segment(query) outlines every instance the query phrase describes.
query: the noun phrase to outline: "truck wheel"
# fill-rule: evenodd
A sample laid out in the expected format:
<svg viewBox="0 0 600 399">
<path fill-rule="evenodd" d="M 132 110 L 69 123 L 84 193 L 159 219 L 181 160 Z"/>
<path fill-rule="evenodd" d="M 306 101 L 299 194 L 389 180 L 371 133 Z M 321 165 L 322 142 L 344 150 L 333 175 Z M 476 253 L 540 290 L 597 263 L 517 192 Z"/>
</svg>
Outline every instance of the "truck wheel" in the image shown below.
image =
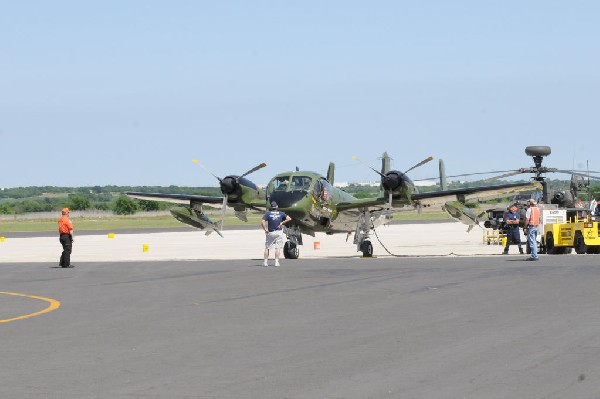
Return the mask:
<svg viewBox="0 0 600 399">
<path fill-rule="evenodd" d="M 586 253 L 588 248 L 581 233 L 582 232 L 577 231 L 575 234 L 574 243 L 574 247 L 577 254 L 582 254 Z"/>
<path fill-rule="evenodd" d="M 546 249 L 548 254 L 556 255 L 557 254 L 562 254 L 564 253 L 564 249 L 559 247 L 559 248 L 555 247 L 554 242 L 554 240 L 552 232 L 549 232 L 546 237 Z"/>
</svg>

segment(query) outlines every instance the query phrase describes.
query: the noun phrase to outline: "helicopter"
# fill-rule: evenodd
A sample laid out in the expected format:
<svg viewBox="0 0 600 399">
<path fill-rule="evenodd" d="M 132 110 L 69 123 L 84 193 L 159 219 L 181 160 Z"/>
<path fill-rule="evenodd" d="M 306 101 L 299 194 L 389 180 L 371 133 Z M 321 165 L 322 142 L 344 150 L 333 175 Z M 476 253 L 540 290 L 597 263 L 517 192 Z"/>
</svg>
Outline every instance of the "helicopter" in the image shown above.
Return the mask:
<svg viewBox="0 0 600 399">
<path fill-rule="evenodd" d="M 527 200 L 534 199 L 536 203 L 553 204 L 560 208 L 577 208 L 581 206 L 579 202 L 579 192 L 583 189 L 587 189 L 589 198 L 590 179 L 600 179 L 599 177 L 589 173 L 600 173 L 596 171 L 591 171 L 569 170 L 543 166 L 543 159 L 551 154 L 551 148 L 548 146 L 529 146 L 525 148 L 525 154 L 532 157 L 535 166 L 526 168 L 522 168 L 506 171 L 486 172 L 489 173 L 496 173 L 505 172 L 503 174 L 483 180 L 485 182 L 492 182 L 507 177 L 514 176 L 520 174 L 533 174 L 532 180 L 539 183 L 542 187 L 541 191 L 530 193 L 532 194 L 518 194 L 513 197 L 512 203 L 516 205 L 522 215 L 521 219 L 523 222 Z M 572 175 L 568 190 L 552 190 L 544 175 L 550 173 L 559 173 Z M 488 218 L 484 223 L 484 227 L 502 230 L 504 230 L 504 221 L 503 216 L 507 208 L 495 208 L 487 211 Z"/>
<path fill-rule="evenodd" d="M 362 252 L 364 257 L 373 257 L 373 246 L 370 240 L 370 232 L 391 219 L 393 213 L 404 211 L 419 211 L 425 207 L 440 206 L 455 219 L 473 227 L 478 221 L 467 206 L 467 202 L 498 198 L 539 189 L 539 183 L 513 183 L 420 193 L 406 173 L 434 159 L 429 157 L 404 171 L 390 170 L 389 155 L 383 153 L 381 171 L 369 167 L 381 177 L 381 192 L 377 198 L 357 198 L 334 185 L 335 164 L 330 163 L 325 177 L 317 172 L 296 170 L 276 174 L 263 189 L 245 177 L 267 165 L 263 162 L 241 175 L 216 176 L 196 160 L 193 161 L 209 172 L 219 181 L 222 197 L 197 195 L 132 192 L 124 193 L 132 198 L 177 203 L 185 205 L 171 208 L 170 212 L 178 221 L 200 229 L 207 229 L 207 235 L 214 231 L 222 237 L 223 223 L 226 207 L 232 207 L 240 220 L 247 221 L 247 211 L 264 212 L 272 201 L 276 202 L 281 210 L 293 219 L 284 230 L 287 240 L 282 251 L 286 259 L 298 259 L 303 234 L 314 236 L 318 232 L 328 234 L 345 233 L 349 236 L 353 233 L 357 251 Z M 221 222 L 211 220 L 202 210 L 203 204 L 222 204 Z"/>
</svg>

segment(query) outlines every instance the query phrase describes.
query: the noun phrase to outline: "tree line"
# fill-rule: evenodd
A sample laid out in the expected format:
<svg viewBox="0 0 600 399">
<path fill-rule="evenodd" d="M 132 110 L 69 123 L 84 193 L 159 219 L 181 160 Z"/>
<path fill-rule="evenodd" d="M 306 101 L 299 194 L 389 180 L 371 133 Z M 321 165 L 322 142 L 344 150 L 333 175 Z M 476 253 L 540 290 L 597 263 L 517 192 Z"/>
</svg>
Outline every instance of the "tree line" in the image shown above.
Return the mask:
<svg viewBox="0 0 600 399">
<path fill-rule="evenodd" d="M 43 186 L 7 188 L 0 190 L 0 214 L 18 214 L 36 212 L 57 212 L 66 207 L 72 210 L 91 210 L 110 211 L 119 215 L 133 214 L 139 211 L 158 211 L 167 209 L 173 205 L 157 201 L 133 200 L 125 195 L 124 192 L 131 191 L 188 194 L 215 196 L 221 195 L 219 188 L 215 187 L 145 186 L 121 186 L 65 187 Z"/>
<path fill-rule="evenodd" d="M 132 200 L 123 193 L 127 191 L 204 195 L 209 196 L 218 196 L 222 195 L 218 187 L 153 186 L 109 186 L 69 187 L 39 186 L 8 188 L 0 189 L 0 214 L 18 214 L 34 212 L 48 212 L 59 211 L 66 206 L 72 210 L 91 210 L 110 211 L 119 215 L 133 214 L 139 211 L 158 211 L 167 209 L 174 205 L 162 202 L 141 200 Z M 359 198 L 371 197 L 380 195 L 380 187 L 358 184 L 351 184 L 343 189 Z M 453 189 L 485 185 L 480 181 L 470 182 L 449 182 L 449 189 Z M 554 189 L 568 189 L 569 181 L 551 180 L 550 182 Z M 591 196 L 597 199 L 600 194 L 600 186 L 592 186 L 591 191 Z M 438 185 L 419 188 L 421 192 L 440 190 Z M 587 195 L 581 192 L 583 199 L 587 200 Z"/>
</svg>

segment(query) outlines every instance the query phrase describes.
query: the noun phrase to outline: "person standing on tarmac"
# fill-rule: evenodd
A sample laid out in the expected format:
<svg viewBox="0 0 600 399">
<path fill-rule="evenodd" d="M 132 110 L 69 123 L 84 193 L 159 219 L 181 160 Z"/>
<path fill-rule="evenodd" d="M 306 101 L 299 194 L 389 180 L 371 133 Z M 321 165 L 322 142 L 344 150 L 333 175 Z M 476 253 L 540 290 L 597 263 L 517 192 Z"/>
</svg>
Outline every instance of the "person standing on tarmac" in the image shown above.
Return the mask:
<svg viewBox="0 0 600 399">
<path fill-rule="evenodd" d="M 538 261 L 539 259 L 537 249 L 537 237 L 540 221 L 540 210 L 536 207 L 536 203 L 534 199 L 529 199 L 529 207 L 526 212 L 525 228 L 527 229 L 527 237 L 529 246 L 531 250 L 531 256 L 525 259 L 531 261 Z"/>
<path fill-rule="evenodd" d="M 62 243 L 63 250 L 62 254 L 60 258 L 59 266 L 66 268 L 70 268 L 74 266 L 70 262 L 70 256 L 72 252 L 72 245 L 74 241 L 73 236 L 73 224 L 69 217 L 71 211 L 67 208 L 62 208 L 62 217 L 58 220 L 59 238 L 61 245 Z"/>
<path fill-rule="evenodd" d="M 280 250 L 283 246 L 283 232 L 282 228 L 284 224 L 291 220 L 290 216 L 281 211 L 278 210 L 278 205 L 274 200 L 271 204 L 271 209 L 265 213 L 261 221 L 262 228 L 265 232 L 266 236 L 264 255 L 264 261 L 263 266 L 268 266 L 268 261 L 270 249 L 275 249 L 275 261 L 274 266 L 279 267 Z"/>
<path fill-rule="evenodd" d="M 504 256 L 508 254 L 511 243 L 518 245 L 519 251 L 520 254 L 524 254 L 522 247 L 520 236 L 519 226 L 520 220 L 520 216 L 518 212 L 518 207 L 514 204 L 509 207 L 509 212 L 505 213 L 506 236 L 507 240 L 506 245 L 503 252 Z"/>
</svg>

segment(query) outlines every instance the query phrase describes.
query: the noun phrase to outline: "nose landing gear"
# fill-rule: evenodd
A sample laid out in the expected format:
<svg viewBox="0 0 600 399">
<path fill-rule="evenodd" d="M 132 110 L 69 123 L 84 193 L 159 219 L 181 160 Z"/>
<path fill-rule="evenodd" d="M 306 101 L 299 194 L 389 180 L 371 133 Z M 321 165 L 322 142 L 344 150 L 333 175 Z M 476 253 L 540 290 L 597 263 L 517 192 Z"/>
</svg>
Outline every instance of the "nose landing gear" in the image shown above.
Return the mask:
<svg viewBox="0 0 600 399">
<path fill-rule="evenodd" d="M 357 251 L 362 251 L 364 257 L 373 257 L 373 247 L 371 242 L 369 239 L 369 234 L 372 227 L 373 226 L 371 217 L 367 215 L 367 211 L 360 213 L 354 237 L 354 242 L 357 246 Z"/>
<path fill-rule="evenodd" d="M 361 246 L 361 250 L 363 253 L 363 257 L 372 257 L 373 255 L 373 246 L 371 242 L 367 240 L 365 242 L 364 240 Z"/>
</svg>

